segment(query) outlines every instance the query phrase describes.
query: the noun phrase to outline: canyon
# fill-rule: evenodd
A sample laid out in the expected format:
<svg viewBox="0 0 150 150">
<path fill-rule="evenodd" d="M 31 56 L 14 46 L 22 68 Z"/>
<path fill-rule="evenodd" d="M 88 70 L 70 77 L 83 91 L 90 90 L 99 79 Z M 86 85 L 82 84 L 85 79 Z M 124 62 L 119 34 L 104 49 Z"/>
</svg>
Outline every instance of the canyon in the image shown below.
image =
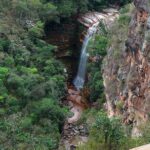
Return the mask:
<svg viewBox="0 0 150 150">
<path fill-rule="evenodd" d="M 83 1 L 73 0 L 0 0 L 0 101 L 0 149 L 30 150 L 34 149 L 41 150 L 113 150 L 128 150 L 146 144 L 150 143 L 150 113 L 149 109 L 150 105 L 150 0 L 81 0 Z"/>
<path fill-rule="evenodd" d="M 85 28 L 87 30 L 83 42 L 82 48 L 80 53 L 81 53 L 78 69 L 77 75 L 74 80 L 70 83 L 68 87 L 68 91 L 67 102 L 70 109 L 70 110 L 74 115 L 66 121 L 63 129 L 62 138 L 59 149 L 62 150 L 64 145 L 64 149 L 69 150 L 73 149 L 77 147 L 82 144 L 86 143 L 88 139 L 88 129 L 87 129 L 85 124 L 79 124 L 81 125 L 76 124 L 81 117 L 82 113 L 85 109 L 89 107 L 83 93 L 84 93 L 84 86 L 86 70 L 86 64 L 88 60 L 88 55 L 87 48 L 89 41 L 96 32 L 101 21 L 102 22 L 103 22 L 105 26 L 109 29 L 112 25 L 113 23 L 119 16 L 118 10 L 110 8 L 111 9 L 104 9 L 102 13 L 94 12 L 90 12 L 80 16 L 78 19 L 79 23 L 81 23 Z M 90 58 L 94 61 L 95 58 Z"/>
<path fill-rule="evenodd" d="M 80 1 L 74 0 L 12 0 L 0 0 L 0 101 L 0 149 L 30 150 L 34 149 L 53 150 L 127 150 L 146 144 L 150 143 L 150 115 L 149 111 L 150 103 L 150 0 L 84 0 Z"/>
</svg>

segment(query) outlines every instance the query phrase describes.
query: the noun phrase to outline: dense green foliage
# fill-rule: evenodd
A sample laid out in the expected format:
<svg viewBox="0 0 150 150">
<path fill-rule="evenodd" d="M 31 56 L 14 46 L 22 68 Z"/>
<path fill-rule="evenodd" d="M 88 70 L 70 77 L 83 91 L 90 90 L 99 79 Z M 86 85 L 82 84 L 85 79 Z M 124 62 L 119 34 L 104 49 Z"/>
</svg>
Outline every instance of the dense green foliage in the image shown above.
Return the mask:
<svg viewBox="0 0 150 150">
<path fill-rule="evenodd" d="M 57 47 L 48 44 L 41 39 L 44 35 L 44 23 L 48 19 L 55 18 L 56 7 L 50 3 L 45 3 L 39 0 L 18 0 L 16 1 L 0 0 L 0 12 L 1 16 L 0 25 L 0 135 L 0 149 L 18 150 L 23 149 L 56 149 L 60 138 L 60 131 L 64 121 L 67 111 L 66 109 L 61 107 L 59 100 L 65 95 L 65 80 L 63 66 L 60 62 L 55 59 L 53 53 Z"/>
<path fill-rule="evenodd" d="M 94 118 L 94 122 L 92 118 L 92 124 L 90 125 L 88 125 L 90 130 L 90 133 L 88 142 L 84 145 L 79 147 L 78 150 L 120 150 L 128 150 L 131 148 L 139 146 L 146 143 L 149 143 L 149 131 L 150 131 L 148 126 L 143 125 L 142 128 L 143 133 L 143 137 L 135 138 L 131 138 L 129 131 L 130 131 L 130 128 L 131 127 L 122 125 L 122 124 L 119 118 L 108 118 L 107 114 L 102 111 L 91 111 L 88 113 L 88 117 L 93 116 L 97 116 L 95 117 Z"/>
<path fill-rule="evenodd" d="M 89 45 L 88 50 L 90 54 L 90 57 L 92 57 L 94 61 L 88 62 L 88 75 L 89 79 L 87 85 L 90 89 L 90 101 L 93 102 L 98 101 L 101 106 L 105 101 L 104 92 L 103 80 L 102 73 L 102 67 L 104 64 L 105 63 L 103 59 L 106 54 L 107 54 L 107 50 L 109 45 L 112 44 L 115 49 L 113 56 L 117 59 L 113 61 L 117 61 L 120 56 L 121 51 L 120 50 L 122 47 L 123 46 L 121 41 L 120 40 L 124 41 L 126 39 L 128 28 L 129 23 L 131 19 L 131 17 L 130 13 L 133 8 L 133 5 L 129 4 L 130 5 L 126 5 L 120 9 L 120 14 L 121 14 L 119 18 L 111 29 L 112 30 L 108 30 L 103 23 L 100 23 L 99 30 L 99 31 L 95 36 L 95 38 L 91 40 Z M 113 91 L 110 88 L 111 92 Z"/>
<path fill-rule="evenodd" d="M 120 150 L 124 143 L 123 142 L 125 139 L 126 141 L 124 132 L 123 127 L 120 122 L 119 119 L 115 118 L 111 118 L 110 120 L 104 112 L 99 112 L 96 114 L 95 123 L 92 124 L 90 131 L 90 139 L 86 145 L 86 149 L 89 150 L 99 150 L 97 149 L 103 150 L 101 149 L 110 150 Z M 81 148 L 79 149 L 82 149 L 82 145 Z M 85 148 L 84 146 L 83 150 Z"/>
<path fill-rule="evenodd" d="M 66 87 L 65 82 L 64 67 L 54 56 L 54 51 L 56 50 L 56 46 L 51 45 L 42 40 L 44 36 L 44 26 L 46 22 L 53 21 L 61 23 L 59 18 L 69 17 L 76 14 L 90 10 L 98 10 L 109 5 L 109 4 L 114 2 L 124 4 L 129 1 L 115 0 L 97 0 L 93 1 L 87 0 L 12 0 L 0 0 L 0 79 L 0 149 L 5 150 L 49 150 L 57 149 L 60 138 L 60 134 L 63 123 L 67 113 L 66 109 L 60 105 L 60 99 L 64 96 Z M 99 71 L 101 68 L 101 63 L 98 62 L 94 63 L 90 63 L 89 72 L 93 78 L 91 80 L 88 84 L 89 84 L 91 91 L 91 100 L 95 102 L 98 98 L 103 103 L 103 90 L 102 77 Z M 91 56 L 99 55 L 103 56 L 106 55 L 106 47 L 108 43 L 107 38 L 102 35 L 97 35 L 95 38 L 93 50 Z M 112 143 L 113 144 L 117 144 L 117 139 Z M 118 135 L 122 134 L 117 129 Z M 124 18 L 119 21 L 123 22 Z M 109 127 L 113 130 L 112 126 Z M 93 131 L 98 129 L 94 128 Z"/>
<path fill-rule="evenodd" d="M 100 101 L 98 102 L 102 105 L 103 102 L 105 102 L 104 90 L 102 74 L 101 69 L 102 71 L 102 61 L 105 55 L 107 54 L 106 51 L 108 44 L 108 34 L 105 28 L 102 27 L 105 27 L 101 23 L 99 29 L 100 27 L 101 32 L 96 34 L 95 38 L 92 40 L 91 40 L 89 45 L 88 50 L 90 54 L 90 58 L 91 57 L 95 59 L 94 63 L 93 61 L 88 63 L 88 73 L 89 79 L 87 85 L 90 89 L 90 100 L 91 102 Z"/>
<path fill-rule="evenodd" d="M 93 0 L 95 1 L 87 0 L 81 0 L 83 1 L 77 0 L 56 0 L 58 1 L 53 1 L 53 4 L 57 7 L 58 13 L 60 15 L 64 17 L 69 16 L 75 14 L 76 14 L 90 10 L 100 10 L 105 7 L 108 7 L 110 4 L 123 5 L 129 2 L 131 2 L 131 0 Z M 51 1 L 53 0 L 47 0 L 47 1 Z"/>
<path fill-rule="evenodd" d="M 110 5 L 110 4 L 123 5 L 131 1 L 132 0 L 93 0 L 95 1 L 87 0 L 81 0 L 83 1 L 77 0 L 25 0 L 27 1 L 21 0 L 12 1 L 6 0 L 1 0 L 0 5 L 1 10 L 8 10 L 16 16 L 17 16 L 17 20 L 23 23 L 22 21 L 23 17 L 25 19 L 37 19 L 37 17 L 39 17 L 43 20 L 56 19 L 56 20 L 60 17 L 67 17 L 78 13 L 83 12 L 90 10 L 99 10 L 103 7 L 106 7 Z"/>
</svg>

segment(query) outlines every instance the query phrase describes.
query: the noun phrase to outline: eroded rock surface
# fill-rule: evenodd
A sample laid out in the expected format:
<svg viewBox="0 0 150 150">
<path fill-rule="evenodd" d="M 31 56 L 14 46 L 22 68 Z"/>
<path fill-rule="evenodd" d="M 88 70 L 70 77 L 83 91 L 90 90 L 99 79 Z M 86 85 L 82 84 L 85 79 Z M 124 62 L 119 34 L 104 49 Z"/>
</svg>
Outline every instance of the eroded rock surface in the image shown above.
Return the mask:
<svg viewBox="0 0 150 150">
<path fill-rule="evenodd" d="M 106 25 L 104 26 L 110 27 L 116 18 L 120 17 L 119 16 L 118 10 L 109 8 L 110 9 L 104 9 L 103 12 L 89 12 L 80 16 L 78 19 L 79 22 L 85 26 L 89 28 L 90 27 L 94 24 L 96 24 L 96 23 L 101 21 Z"/>
<path fill-rule="evenodd" d="M 84 108 L 84 103 L 82 101 L 82 95 L 81 97 L 80 92 L 72 89 L 68 89 L 68 94 L 69 94 L 67 98 L 71 107 L 71 111 L 74 115 L 70 118 L 68 118 L 68 123 L 73 123 L 77 122 L 80 118 L 83 110 Z"/>
<path fill-rule="evenodd" d="M 135 8 L 133 12 L 132 18 L 130 23 L 127 37 L 122 44 L 119 50 L 121 53 L 121 57 L 117 57 L 117 62 L 114 55 L 116 50 L 113 45 L 109 48 L 107 57 L 105 59 L 104 69 L 103 76 L 104 80 L 105 90 L 107 101 L 106 105 L 108 112 L 109 116 L 119 115 L 123 115 L 123 121 L 127 124 L 133 124 L 135 128 L 137 126 L 148 119 L 150 110 L 149 111 L 150 103 L 150 1 L 146 0 L 135 0 L 134 2 Z"/>
<path fill-rule="evenodd" d="M 87 125 L 83 124 L 76 124 L 77 122 L 81 117 L 83 111 L 87 106 L 86 102 L 83 99 L 83 97 L 80 91 L 78 91 L 73 88 L 69 88 L 68 90 L 68 94 L 67 99 L 70 110 L 73 114 L 72 116 L 67 119 L 63 128 L 62 139 L 60 145 L 59 150 L 65 150 L 63 149 L 69 150 L 76 149 L 77 146 L 87 141 L 88 136 L 88 132 Z"/>
</svg>

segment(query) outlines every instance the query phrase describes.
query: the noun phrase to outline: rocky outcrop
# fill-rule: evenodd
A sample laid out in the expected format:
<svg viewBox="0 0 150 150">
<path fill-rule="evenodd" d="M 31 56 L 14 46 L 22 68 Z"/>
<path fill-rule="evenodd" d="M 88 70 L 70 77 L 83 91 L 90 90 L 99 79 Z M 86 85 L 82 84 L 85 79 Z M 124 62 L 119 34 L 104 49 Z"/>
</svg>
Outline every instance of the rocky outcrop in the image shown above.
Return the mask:
<svg viewBox="0 0 150 150">
<path fill-rule="evenodd" d="M 68 87 L 68 94 L 66 98 L 66 103 L 72 113 L 73 113 L 72 116 L 67 119 L 64 125 L 62 134 L 62 138 L 60 142 L 59 150 L 65 150 L 63 149 L 69 150 L 76 149 L 79 145 L 85 143 L 83 142 L 87 142 L 88 134 L 88 132 L 87 125 L 82 123 L 77 123 L 77 122 L 81 117 L 83 110 L 89 105 L 87 105 L 82 92 L 80 91 L 75 90 L 74 87 Z"/>
<path fill-rule="evenodd" d="M 116 9 L 108 8 L 110 9 L 105 9 L 101 12 L 90 12 L 83 14 L 79 16 L 78 21 L 86 27 L 88 28 L 94 25 L 95 24 L 96 26 L 98 22 L 99 25 L 99 22 L 103 22 L 105 26 L 107 26 L 109 28 L 111 26 L 115 19 L 119 17 L 118 10 Z"/>
<path fill-rule="evenodd" d="M 118 11 L 115 9 L 106 9 L 102 11 L 104 12 L 98 13 L 100 12 L 90 12 L 83 14 L 79 14 L 78 17 L 74 16 L 71 17 L 73 18 L 62 18 L 60 19 L 60 23 L 55 22 L 51 22 L 47 23 L 45 27 L 46 37 L 46 41 L 51 44 L 53 45 L 57 45 L 57 57 L 61 58 L 62 57 L 67 56 L 71 56 L 73 52 L 75 56 L 78 56 L 79 54 L 79 49 L 80 49 L 82 44 L 82 40 L 84 39 L 87 29 L 88 28 L 92 26 L 93 24 L 98 23 L 101 21 L 106 25 L 109 26 L 114 22 L 115 18 L 118 17 Z"/>
<path fill-rule="evenodd" d="M 62 135 L 63 139 L 62 143 L 64 144 L 61 144 L 59 150 L 65 150 L 63 149 L 70 150 L 72 150 L 73 146 L 75 148 L 84 143 L 87 142 L 88 138 L 89 132 L 87 128 L 87 124 L 76 125 L 74 124 L 65 124 L 64 129 Z M 64 145 L 64 148 L 63 147 Z"/>
<path fill-rule="evenodd" d="M 68 119 L 68 123 L 75 123 L 80 119 L 83 109 L 85 109 L 87 106 L 86 102 L 84 101 L 83 96 L 82 96 L 80 91 L 77 91 L 73 89 L 68 89 L 68 95 L 67 99 L 69 102 L 69 106 L 71 107 L 71 111 L 74 115 L 70 118 Z"/>
<path fill-rule="evenodd" d="M 121 42 L 121 46 L 119 46 L 119 50 L 120 56 L 116 57 L 117 50 L 116 50 L 114 45 L 118 43 L 116 43 L 112 43 L 112 44 L 108 51 L 108 54 L 104 61 L 103 75 L 106 97 L 107 98 L 106 107 L 108 111 L 109 116 L 119 115 L 123 116 L 123 122 L 127 124 L 133 124 L 134 127 L 138 126 L 142 122 L 148 120 L 150 111 L 149 109 L 150 105 L 150 0 L 134 0 L 134 4 L 135 6 L 132 17 L 129 27 L 128 33 L 126 39 L 122 39 L 118 42 Z M 119 31 L 114 31 L 117 32 Z"/>
</svg>

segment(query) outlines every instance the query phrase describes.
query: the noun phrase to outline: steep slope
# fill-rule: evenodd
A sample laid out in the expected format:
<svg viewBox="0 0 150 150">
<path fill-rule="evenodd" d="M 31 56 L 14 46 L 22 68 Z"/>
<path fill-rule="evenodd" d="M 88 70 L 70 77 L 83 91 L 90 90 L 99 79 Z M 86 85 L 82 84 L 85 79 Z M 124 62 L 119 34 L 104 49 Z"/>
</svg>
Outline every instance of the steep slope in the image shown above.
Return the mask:
<svg viewBox="0 0 150 150">
<path fill-rule="evenodd" d="M 40 14 L 47 14 L 46 10 L 41 11 L 51 5 L 51 13 L 54 7 L 51 3 L 44 4 L 39 1 L 26 1 L 20 0 L 10 1 L 1 0 L 0 3 L 0 64 L 0 149 L 10 149 L 22 150 L 29 149 L 27 150 L 36 149 L 55 149 L 57 148 L 60 136 L 61 128 L 64 119 L 66 115 L 66 109 L 59 106 L 60 100 L 65 94 L 65 78 L 62 64 L 54 58 L 53 52 L 55 51 L 56 47 L 46 43 L 42 38 L 44 35 L 44 21 L 40 18 Z"/>
<path fill-rule="evenodd" d="M 115 27 L 113 28 L 111 40 L 112 44 L 108 50 L 108 54 L 104 61 L 103 72 L 105 91 L 107 101 L 106 103 L 106 107 L 108 111 L 109 116 L 121 115 L 123 118 L 123 122 L 127 124 L 133 124 L 134 127 L 138 126 L 140 123 L 149 119 L 150 94 L 150 0 L 135 0 L 134 3 L 135 8 L 132 12 L 131 22 L 128 24 L 131 15 L 128 13 L 125 15 L 120 17 Z"/>
</svg>

